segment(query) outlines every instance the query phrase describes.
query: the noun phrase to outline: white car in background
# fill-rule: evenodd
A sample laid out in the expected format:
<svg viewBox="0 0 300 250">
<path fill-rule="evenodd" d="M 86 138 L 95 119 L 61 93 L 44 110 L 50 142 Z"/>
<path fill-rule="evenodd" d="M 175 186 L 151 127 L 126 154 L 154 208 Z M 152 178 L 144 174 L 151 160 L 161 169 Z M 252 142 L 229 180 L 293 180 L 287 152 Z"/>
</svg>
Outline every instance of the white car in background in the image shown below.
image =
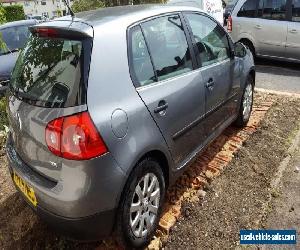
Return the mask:
<svg viewBox="0 0 300 250">
<path fill-rule="evenodd" d="M 223 15 L 224 11 L 222 3 L 222 0 L 168 0 L 166 4 L 177 5 L 192 6 L 200 8 L 203 11 L 207 13 L 213 17 L 220 23 L 223 25 Z"/>
</svg>

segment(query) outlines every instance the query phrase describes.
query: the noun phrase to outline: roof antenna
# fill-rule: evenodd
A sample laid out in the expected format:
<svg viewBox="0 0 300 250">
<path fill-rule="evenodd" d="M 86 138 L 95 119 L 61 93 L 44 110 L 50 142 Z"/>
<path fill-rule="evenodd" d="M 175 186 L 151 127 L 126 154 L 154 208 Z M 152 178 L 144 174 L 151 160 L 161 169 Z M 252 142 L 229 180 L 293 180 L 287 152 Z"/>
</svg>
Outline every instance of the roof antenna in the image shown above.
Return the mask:
<svg viewBox="0 0 300 250">
<path fill-rule="evenodd" d="M 72 17 L 73 19 L 75 16 L 75 15 L 70 6 L 68 2 L 68 0 L 63 0 L 68 9 L 70 14 Z"/>
</svg>

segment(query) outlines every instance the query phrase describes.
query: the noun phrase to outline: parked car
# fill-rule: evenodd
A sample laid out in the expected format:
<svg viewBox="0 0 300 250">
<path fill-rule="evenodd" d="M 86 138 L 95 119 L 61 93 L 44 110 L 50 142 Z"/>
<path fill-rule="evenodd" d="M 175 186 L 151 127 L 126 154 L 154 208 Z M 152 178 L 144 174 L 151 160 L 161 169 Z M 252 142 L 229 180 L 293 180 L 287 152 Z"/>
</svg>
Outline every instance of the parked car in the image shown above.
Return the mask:
<svg viewBox="0 0 300 250">
<path fill-rule="evenodd" d="M 38 22 L 34 20 L 26 20 L 22 21 L 11 22 L 0 26 L 0 96 L 4 94 L 6 90 L 8 81 L 9 83 L 11 73 L 17 59 L 19 52 L 24 46 L 29 36 L 29 32 L 28 28 L 33 25 L 34 25 Z"/>
<path fill-rule="evenodd" d="M 232 12 L 228 28 L 234 41 L 240 41 L 250 48 L 254 56 L 294 62 L 300 62 L 300 0 L 293 0 L 289 1 L 283 0 L 274 1 L 266 0 L 239 0 L 235 6 Z"/>
<path fill-rule="evenodd" d="M 224 10 L 223 8 L 223 4 L 222 0 L 168 0 L 167 3 L 173 5 L 184 6 L 191 6 L 200 8 L 203 11 L 207 13 L 213 17 L 219 22 L 222 24 L 223 24 L 223 14 Z"/>
<path fill-rule="evenodd" d="M 240 126 L 245 125 L 249 119 L 252 107 L 255 78 L 254 63 L 249 50 L 240 43 L 234 44 L 224 28 L 215 20 L 197 8 L 190 7 L 141 5 L 109 8 L 80 13 L 73 17 L 63 17 L 52 22 L 40 24 L 31 28 L 32 36 L 19 57 L 13 73 L 8 95 L 8 115 L 10 123 L 10 131 L 7 142 L 7 152 L 10 172 L 17 188 L 34 211 L 58 231 L 71 237 L 83 240 L 94 240 L 109 235 L 114 229 L 121 241 L 131 247 L 142 247 L 148 243 L 156 229 L 164 200 L 165 191 L 205 147 L 233 122 Z"/>
<path fill-rule="evenodd" d="M 235 5 L 238 0 L 230 0 L 227 4 L 224 11 L 224 17 L 223 15 L 224 20 L 224 24 L 226 27 L 227 23 L 227 20 L 229 16 L 230 16 L 233 9 Z"/>
</svg>

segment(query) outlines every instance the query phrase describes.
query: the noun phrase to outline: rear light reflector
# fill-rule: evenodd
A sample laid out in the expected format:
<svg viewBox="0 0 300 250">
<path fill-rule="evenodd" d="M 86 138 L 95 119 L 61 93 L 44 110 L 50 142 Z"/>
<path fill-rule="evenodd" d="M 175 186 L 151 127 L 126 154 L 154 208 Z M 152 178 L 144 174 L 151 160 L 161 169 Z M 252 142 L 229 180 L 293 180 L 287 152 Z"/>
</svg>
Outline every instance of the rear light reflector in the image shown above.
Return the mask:
<svg viewBox="0 0 300 250">
<path fill-rule="evenodd" d="M 232 32 L 232 18 L 233 17 L 229 16 L 227 22 L 227 30 L 228 32 Z"/>
<path fill-rule="evenodd" d="M 85 112 L 77 114 L 71 116 L 61 117 L 49 122 L 46 128 L 46 142 L 49 149 L 52 153 L 56 155 L 67 159 L 76 160 L 87 160 L 104 154 L 108 152 L 107 148 L 103 140 L 97 130 L 88 112 Z"/>
</svg>

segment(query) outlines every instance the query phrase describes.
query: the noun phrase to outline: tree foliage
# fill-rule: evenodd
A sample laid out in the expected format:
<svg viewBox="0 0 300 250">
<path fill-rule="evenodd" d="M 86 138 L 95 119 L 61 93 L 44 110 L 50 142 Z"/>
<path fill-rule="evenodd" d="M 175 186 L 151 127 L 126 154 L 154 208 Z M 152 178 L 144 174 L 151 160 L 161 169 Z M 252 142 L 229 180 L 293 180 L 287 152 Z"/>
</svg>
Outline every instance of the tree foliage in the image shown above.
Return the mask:
<svg viewBox="0 0 300 250">
<path fill-rule="evenodd" d="M 96 9 L 98 8 L 109 7 L 125 5 L 134 5 L 141 4 L 158 3 L 162 3 L 166 1 L 164 0 L 75 0 L 74 4 L 73 4 L 72 8 L 74 12 L 78 12 Z"/>
<path fill-rule="evenodd" d="M 25 14 L 24 9 L 22 5 L 8 5 L 10 6 L 6 6 L 2 7 L 4 8 L 5 17 L 7 22 L 17 21 L 20 20 L 24 20 L 25 18 Z"/>
</svg>

